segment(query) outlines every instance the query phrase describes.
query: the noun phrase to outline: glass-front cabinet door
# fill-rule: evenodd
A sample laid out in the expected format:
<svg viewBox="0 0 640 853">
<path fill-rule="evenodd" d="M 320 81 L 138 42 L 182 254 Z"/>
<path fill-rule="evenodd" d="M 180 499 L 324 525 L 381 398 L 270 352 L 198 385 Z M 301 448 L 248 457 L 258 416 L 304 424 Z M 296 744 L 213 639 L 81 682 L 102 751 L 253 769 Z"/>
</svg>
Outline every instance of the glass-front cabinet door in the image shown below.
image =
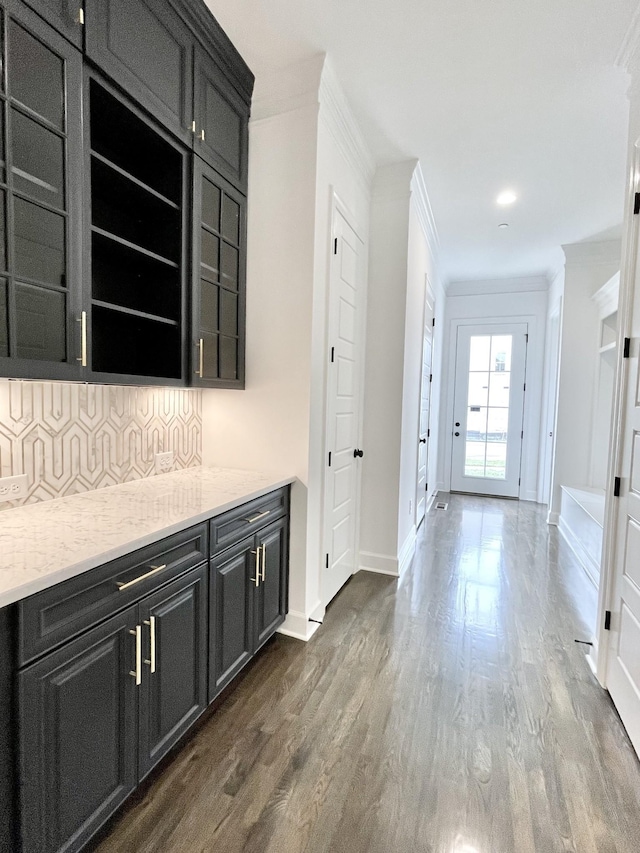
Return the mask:
<svg viewBox="0 0 640 853">
<path fill-rule="evenodd" d="M 196 385 L 216 387 L 244 388 L 244 333 L 246 202 L 244 196 L 196 156 L 194 170 L 194 236 L 192 342 L 192 382 Z"/>
<path fill-rule="evenodd" d="M 4 376 L 27 377 L 36 373 L 43 378 L 73 379 L 81 377 L 83 324 L 80 306 L 80 236 L 79 195 L 81 188 L 81 54 L 36 15 L 15 1 L 0 9 L 2 20 L 2 59 L 5 72 L 1 80 L 0 151 L 0 371 Z"/>
</svg>

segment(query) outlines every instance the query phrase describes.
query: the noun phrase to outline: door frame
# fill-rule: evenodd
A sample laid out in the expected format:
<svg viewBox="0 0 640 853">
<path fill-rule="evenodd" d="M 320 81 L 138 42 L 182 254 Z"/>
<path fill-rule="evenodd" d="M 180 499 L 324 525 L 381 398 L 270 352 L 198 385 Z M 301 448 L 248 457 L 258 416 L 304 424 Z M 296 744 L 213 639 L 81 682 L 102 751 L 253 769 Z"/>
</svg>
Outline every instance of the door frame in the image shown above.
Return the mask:
<svg viewBox="0 0 640 853">
<path fill-rule="evenodd" d="M 587 659 L 601 686 L 606 688 L 610 638 L 610 632 L 604 629 L 606 614 L 610 610 L 615 588 L 615 573 L 618 561 L 618 543 L 619 503 L 612 494 L 614 478 L 622 473 L 624 441 L 624 416 L 627 400 L 627 388 L 629 376 L 629 360 L 622 357 L 625 338 L 631 338 L 633 305 L 638 271 L 636 262 L 640 239 L 638 218 L 632 215 L 635 193 L 640 190 L 640 139 L 636 139 L 630 155 L 627 171 L 627 181 L 625 199 L 618 312 L 617 351 L 611 431 L 607 471 L 607 486 L 605 494 L 605 517 L 595 637 Z"/>
<path fill-rule="evenodd" d="M 325 557 L 330 537 L 326 505 L 328 472 L 326 461 L 330 449 L 328 440 L 331 412 L 329 402 L 329 396 L 331 387 L 329 371 L 331 344 L 332 299 L 335 293 L 332 272 L 333 243 L 336 237 L 336 223 L 338 215 L 342 216 L 361 244 L 363 252 L 363 261 L 358 270 L 361 301 L 358 333 L 361 359 L 358 379 L 360 391 L 357 431 L 359 448 L 363 445 L 364 419 L 364 410 L 363 401 L 366 360 L 367 268 L 367 251 L 368 243 L 355 216 L 334 189 L 330 186 L 329 238 L 327 248 L 328 255 L 327 274 L 324 388 L 324 416 L 322 446 L 321 500 L 320 504 L 321 514 L 320 541 L 321 551 L 318 557 L 320 569 L 320 582 L 319 586 L 320 606 L 314 613 L 320 616 L 320 608 L 323 614 L 327 604 L 325 582 Z M 357 463 L 356 489 L 356 505 L 354 551 L 354 575 L 359 569 L 362 462 Z"/>
<path fill-rule="evenodd" d="M 431 347 L 431 354 L 430 371 L 433 376 L 433 361 L 435 332 L 436 298 L 428 274 L 425 274 L 425 287 L 423 303 L 423 322 L 422 327 L 423 331 L 422 344 L 422 367 L 424 363 L 424 340 L 426 336 L 427 324 L 427 301 L 429 300 L 432 306 Z M 429 473 L 430 435 L 432 420 L 433 384 L 431 384 L 429 396 L 429 407 L 427 425 L 426 457 L 425 461 L 426 469 L 426 483 L 428 487 Z M 424 520 L 431 506 L 435 492 L 432 487 L 431 497 L 427 487 L 425 496 L 424 513 L 422 518 L 418 521 L 418 499 L 417 488 L 414 504 L 414 524 L 417 529 Z M 422 400 L 422 388 L 423 376 L 421 370 L 418 392 L 418 412 L 417 435 L 420 439 L 420 423 Z M 419 445 L 417 445 L 416 454 L 416 472 L 419 472 Z"/>
<path fill-rule="evenodd" d="M 444 375 L 446 379 L 446 404 L 440 418 L 440 425 L 444 428 L 443 437 L 439 446 L 439 455 L 443 465 L 444 491 L 450 491 L 451 487 L 454 410 L 455 403 L 454 384 L 458 327 L 465 326 L 515 324 L 529 324 L 529 345 L 527 355 L 527 390 L 525 395 L 523 427 L 524 431 L 521 461 L 521 484 L 518 499 L 536 501 L 537 493 L 538 457 L 540 437 L 540 418 L 535 409 L 540 406 L 542 382 L 542 372 L 539 336 L 540 318 L 534 314 L 527 314 L 450 319 L 447 325 L 449 342 Z"/>
</svg>

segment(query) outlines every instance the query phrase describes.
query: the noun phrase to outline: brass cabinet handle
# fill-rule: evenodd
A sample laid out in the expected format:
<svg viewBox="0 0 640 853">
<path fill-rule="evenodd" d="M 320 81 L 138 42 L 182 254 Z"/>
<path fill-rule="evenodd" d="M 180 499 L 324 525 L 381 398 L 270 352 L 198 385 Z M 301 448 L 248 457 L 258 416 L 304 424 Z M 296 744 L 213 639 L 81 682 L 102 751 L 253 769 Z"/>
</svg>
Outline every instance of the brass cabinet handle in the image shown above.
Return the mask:
<svg viewBox="0 0 640 853">
<path fill-rule="evenodd" d="M 135 653 L 136 661 L 136 667 L 134 671 L 130 671 L 130 675 L 136 679 L 136 686 L 140 686 L 142 679 L 141 663 L 142 659 L 142 630 L 140 625 L 137 625 L 135 630 L 130 629 L 129 633 L 136 636 L 136 649 Z"/>
<path fill-rule="evenodd" d="M 261 550 L 260 545 L 256 551 L 251 550 L 251 553 L 256 555 L 256 564 L 255 571 L 256 575 L 255 578 L 251 578 L 251 581 L 254 582 L 255 586 L 258 587 L 260 583 L 261 578 L 260 569 L 260 556 Z"/>
<path fill-rule="evenodd" d="M 250 518 L 246 518 L 245 521 L 250 524 L 255 522 L 262 518 L 267 516 L 270 514 L 271 510 L 267 510 L 262 512 L 257 515 Z"/>
<path fill-rule="evenodd" d="M 263 583 L 265 580 L 266 556 L 266 543 L 261 546 L 262 550 L 262 560 L 261 579 Z"/>
<path fill-rule="evenodd" d="M 167 568 L 166 564 L 158 566 L 151 566 L 151 570 L 140 576 L 128 582 L 116 582 L 119 591 L 123 591 L 149 577 Z"/>
<path fill-rule="evenodd" d="M 81 323 L 81 356 L 77 358 L 83 368 L 87 366 L 87 312 L 82 310 L 81 315 L 78 321 Z"/>
<path fill-rule="evenodd" d="M 150 627 L 150 660 L 145 660 L 145 664 L 150 665 L 150 671 L 153 675 L 156 671 L 156 617 L 150 616 L 150 620 L 145 620 L 144 624 Z"/>
<path fill-rule="evenodd" d="M 199 369 L 195 371 L 195 375 L 200 376 L 198 377 L 203 378 L 203 372 L 204 350 L 204 339 L 200 338 L 197 345 L 199 350 Z"/>
</svg>

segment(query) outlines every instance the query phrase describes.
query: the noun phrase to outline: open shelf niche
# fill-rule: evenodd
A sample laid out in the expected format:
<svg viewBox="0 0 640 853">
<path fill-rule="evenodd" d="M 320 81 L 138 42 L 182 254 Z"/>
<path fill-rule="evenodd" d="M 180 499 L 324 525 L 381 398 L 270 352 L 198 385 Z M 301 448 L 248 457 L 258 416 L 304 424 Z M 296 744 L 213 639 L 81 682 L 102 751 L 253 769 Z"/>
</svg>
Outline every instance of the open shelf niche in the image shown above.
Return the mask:
<svg viewBox="0 0 640 853">
<path fill-rule="evenodd" d="M 92 369 L 101 373 L 181 378 L 183 367 L 181 279 L 183 264 L 183 153 L 118 98 L 92 78 L 90 84 L 91 229 Z"/>
</svg>

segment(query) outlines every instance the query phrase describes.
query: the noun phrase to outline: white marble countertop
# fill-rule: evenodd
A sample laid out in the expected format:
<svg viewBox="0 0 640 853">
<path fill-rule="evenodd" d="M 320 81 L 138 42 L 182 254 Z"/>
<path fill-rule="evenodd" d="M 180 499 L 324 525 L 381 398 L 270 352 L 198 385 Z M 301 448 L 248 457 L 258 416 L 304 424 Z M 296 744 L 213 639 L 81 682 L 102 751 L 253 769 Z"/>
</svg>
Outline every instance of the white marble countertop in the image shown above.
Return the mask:
<svg viewBox="0 0 640 853">
<path fill-rule="evenodd" d="M 77 495 L 0 511 L 0 606 L 4 606 L 226 511 L 294 481 L 295 477 L 283 477 L 231 469 L 197 467 L 87 492 Z"/>
</svg>

